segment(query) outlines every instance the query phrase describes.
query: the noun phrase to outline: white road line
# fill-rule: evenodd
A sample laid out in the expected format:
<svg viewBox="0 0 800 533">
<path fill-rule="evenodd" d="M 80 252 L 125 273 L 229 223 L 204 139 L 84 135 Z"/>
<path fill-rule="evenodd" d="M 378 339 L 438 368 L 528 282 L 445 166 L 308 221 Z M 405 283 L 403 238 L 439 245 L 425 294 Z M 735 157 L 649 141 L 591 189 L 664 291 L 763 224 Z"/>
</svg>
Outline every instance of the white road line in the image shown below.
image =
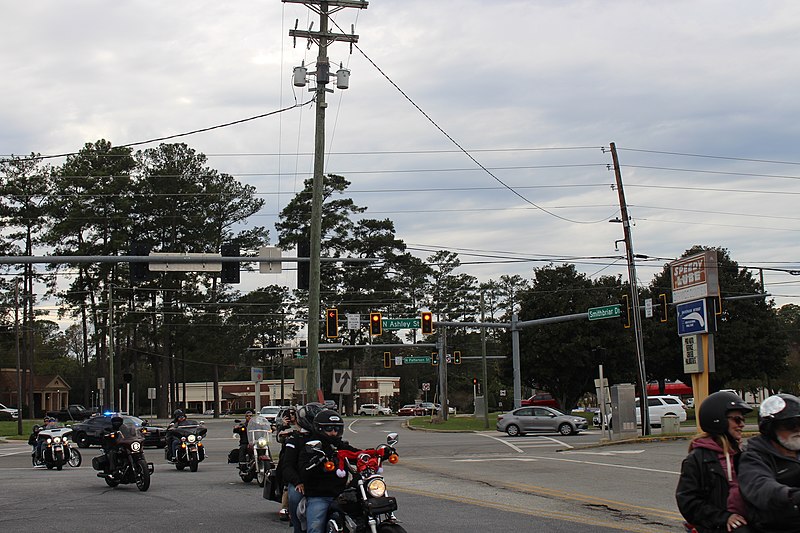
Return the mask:
<svg viewBox="0 0 800 533">
<path fill-rule="evenodd" d="M 519 453 L 524 453 L 524 451 L 520 448 L 500 438 L 496 437 L 495 436 L 483 433 L 476 433 L 479 435 L 495 440 L 504 444 L 508 446 L 513 449 Z"/>
</svg>

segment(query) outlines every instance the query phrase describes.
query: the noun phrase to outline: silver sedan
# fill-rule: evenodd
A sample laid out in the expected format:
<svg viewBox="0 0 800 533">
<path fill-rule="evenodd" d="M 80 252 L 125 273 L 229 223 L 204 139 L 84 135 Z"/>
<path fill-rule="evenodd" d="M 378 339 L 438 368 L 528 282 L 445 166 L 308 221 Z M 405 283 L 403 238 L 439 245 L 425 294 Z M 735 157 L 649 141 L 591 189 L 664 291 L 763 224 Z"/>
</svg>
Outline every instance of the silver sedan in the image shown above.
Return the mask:
<svg viewBox="0 0 800 533">
<path fill-rule="evenodd" d="M 496 429 L 511 436 L 516 436 L 534 432 L 557 433 L 564 435 L 572 435 L 588 428 L 587 420 L 582 417 L 564 414 L 557 410 L 549 407 L 529 406 L 519 408 L 498 416 Z"/>
</svg>

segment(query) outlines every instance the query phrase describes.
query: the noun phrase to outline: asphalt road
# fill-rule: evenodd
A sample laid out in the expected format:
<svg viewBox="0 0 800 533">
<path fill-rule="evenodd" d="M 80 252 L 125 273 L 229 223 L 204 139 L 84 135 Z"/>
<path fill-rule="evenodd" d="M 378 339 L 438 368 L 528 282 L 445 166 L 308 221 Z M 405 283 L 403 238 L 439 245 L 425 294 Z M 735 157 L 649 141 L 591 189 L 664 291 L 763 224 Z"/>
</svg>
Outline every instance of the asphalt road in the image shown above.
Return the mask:
<svg viewBox="0 0 800 533">
<path fill-rule="evenodd" d="M 602 438 L 596 429 L 577 436 L 539 435 L 512 438 L 496 431 L 469 433 L 441 433 L 408 430 L 400 417 L 347 419 L 346 438 L 357 447 L 372 447 L 385 441 L 388 432 L 399 433 L 400 464 L 385 466 L 386 484 L 399 501 L 398 515 L 407 531 L 528 531 L 605 533 L 614 531 L 649 532 L 681 531 L 681 519 L 674 502 L 674 490 L 687 445 L 685 439 L 586 448 Z M 278 504 L 264 500 L 256 483 L 246 485 L 239 480 L 235 465 L 226 464 L 227 451 L 237 446 L 231 432 L 232 420 L 208 420 L 207 457 L 196 473 L 180 472 L 164 461 L 162 450 L 148 449 L 145 456 L 156 465 L 150 490 L 142 494 L 132 485 L 109 488 L 91 469 L 91 457 L 99 453 L 99 448 L 83 449 L 84 466 L 56 471 L 30 468 L 30 449 L 24 442 L 0 443 L 0 531 L 39 531 L 43 520 L 50 521 L 55 529 L 73 531 L 162 531 L 167 528 L 213 531 L 232 529 L 289 532 L 287 524 L 277 519 Z"/>
</svg>

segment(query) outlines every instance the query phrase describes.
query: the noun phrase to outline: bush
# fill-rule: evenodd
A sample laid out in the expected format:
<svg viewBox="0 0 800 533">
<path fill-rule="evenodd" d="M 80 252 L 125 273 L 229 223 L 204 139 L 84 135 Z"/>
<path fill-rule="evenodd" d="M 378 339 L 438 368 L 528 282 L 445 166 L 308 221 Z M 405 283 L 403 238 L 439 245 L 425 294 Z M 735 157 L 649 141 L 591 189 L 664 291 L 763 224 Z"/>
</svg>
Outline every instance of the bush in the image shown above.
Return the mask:
<svg viewBox="0 0 800 533">
<path fill-rule="evenodd" d="M 12 420 L 12 417 L 10 413 L 4 411 L 0 411 L 0 421 L 8 421 Z"/>
</svg>

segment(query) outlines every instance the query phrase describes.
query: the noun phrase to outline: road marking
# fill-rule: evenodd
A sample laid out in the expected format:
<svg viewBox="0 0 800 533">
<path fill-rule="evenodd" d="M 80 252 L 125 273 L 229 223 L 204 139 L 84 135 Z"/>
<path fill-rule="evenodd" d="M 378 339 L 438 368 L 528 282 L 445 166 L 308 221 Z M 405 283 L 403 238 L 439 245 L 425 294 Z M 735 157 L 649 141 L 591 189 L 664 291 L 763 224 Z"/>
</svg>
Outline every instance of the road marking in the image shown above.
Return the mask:
<svg viewBox="0 0 800 533">
<path fill-rule="evenodd" d="M 539 460 L 534 458 L 520 457 L 509 457 L 507 458 L 485 458 L 463 459 L 456 459 L 452 462 L 478 462 L 501 461 L 507 461 L 530 462 L 535 462 Z"/>
<path fill-rule="evenodd" d="M 495 436 L 483 433 L 476 433 L 479 435 L 495 440 L 504 444 L 508 446 L 513 449 L 519 453 L 524 453 L 524 451 L 520 448 L 500 438 L 496 437 Z"/>
<path fill-rule="evenodd" d="M 593 452 L 589 451 L 569 450 L 565 450 L 564 453 L 571 454 L 599 455 L 604 456 L 612 456 L 626 454 L 639 454 L 645 452 L 642 448 L 641 450 L 627 450 L 611 451 Z"/>
</svg>

